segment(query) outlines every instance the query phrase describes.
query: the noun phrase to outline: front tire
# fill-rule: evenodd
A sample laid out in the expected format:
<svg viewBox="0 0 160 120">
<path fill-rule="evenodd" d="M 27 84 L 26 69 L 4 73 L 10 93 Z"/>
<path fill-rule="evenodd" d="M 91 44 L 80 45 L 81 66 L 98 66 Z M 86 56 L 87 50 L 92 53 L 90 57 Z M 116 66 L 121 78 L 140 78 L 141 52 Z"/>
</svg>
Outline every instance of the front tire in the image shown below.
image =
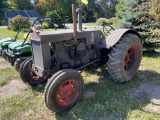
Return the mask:
<svg viewBox="0 0 160 120">
<path fill-rule="evenodd" d="M 57 112 L 55 113 L 60 113 L 71 108 L 72 107 L 82 98 L 83 90 L 83 85 L 84 85 L 82 76 L 76 71 L 71 69 L 65 69 L 60 71 L 59 71 L 52 76 L 46 85 L 44 95 L 45 93 L 45 102 L 48 108 L 52 111 Z"/>
<path fill-rule="evenodd" d="M 46 78 L 37 76 L 32 70 L 33 58 L 28 58 L 30 59 L 25 60 L 22 66 L 20 73 L 21 79 L 26 83 L 30 84 L 32 86 L 36 86 L 45 82 L 46 82 Z"/>
<path fill-rule="evenodd" d="M 112 79 L 118 82 L 124 82 L 129 80 L 133 78 L 138 70 L 138 68 L 139 68 L 142 56 L 142 44 L 140 39 L 137 35 L 131 34 L 125 34 L 115 46 L 111 48 L 111 51 L 109 55 L 109 59 L 107 63 L 108 67 L 108 72 L 109 72 Z"/>
<path fill-rule="evenodd" d="M 7 49 L 3 49 L 5 50 L 2 50 L 2 56 L 6 61 L 7 59 L 7 53 L 6 55 Z"/>
<path fill-rule="evenodd" d="M 16 71 L 20 72 L 21 69 L 24 62 L 27 58 L 28 57 L 21 57 L 17 59 L 16 60 L 14 63 L 14 67 Z"/>
</svg>

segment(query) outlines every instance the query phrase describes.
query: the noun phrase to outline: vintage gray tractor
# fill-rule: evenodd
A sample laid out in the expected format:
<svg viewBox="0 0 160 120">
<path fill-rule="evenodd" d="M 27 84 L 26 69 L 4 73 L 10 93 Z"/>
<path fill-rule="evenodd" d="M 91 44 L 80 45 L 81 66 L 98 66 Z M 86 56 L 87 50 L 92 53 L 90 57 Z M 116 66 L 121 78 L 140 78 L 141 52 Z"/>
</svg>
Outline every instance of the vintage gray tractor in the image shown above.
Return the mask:
<svg viewBox="0 0 160 120">
<path fill-rule="evenodd" d="M 118 29 L 114 31 L 106 38 L 101 30 L 93 29 L 88 29 L 82 30 L 82 9 L 77 9 L 78 15 L 79 25 L 79 29 L 77 32 L 76 19 L 76 6 L 72 4 L 73 27 L 73 31 L 69 30 L 44 32 L 40 32 L 34 29 L 32 34 L 30 36 L 32 48 L 33 53 L 31 58 L 25 61 L 22 67 L 21 72 L 21 78 L 27 82 L 31 80 L 27 75 L 27 71 L 31 70 L 35 76 L 48 78 L 48 81 L 45 87 L 44 95 L 45 97 L 45 102 L 47 106 L 50 110 L 55 112 L 60 113 L 74 106 L 82 97 L 84 84 L 83 79 L 81 75 L 78 71 L 90 65 L 100 65 L 107 64 L 110 75 L 115 81 L 120 82 L 125 82 L 132 79 L 135 75 L 140 65 L 142 54 L 142 45 L 141 41 L 140 36 L 136 31 L 127 29 Z"/>
</svg>

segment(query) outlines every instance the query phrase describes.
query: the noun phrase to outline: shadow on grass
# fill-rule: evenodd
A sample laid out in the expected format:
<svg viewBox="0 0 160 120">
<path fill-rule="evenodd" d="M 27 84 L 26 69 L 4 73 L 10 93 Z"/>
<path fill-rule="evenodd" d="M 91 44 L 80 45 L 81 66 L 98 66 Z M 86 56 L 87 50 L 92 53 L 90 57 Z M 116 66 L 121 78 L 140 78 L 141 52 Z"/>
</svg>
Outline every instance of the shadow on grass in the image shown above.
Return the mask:
<svg viewBox="0 0 160 120">
<path fill-rule="evenodd" d="M 31 86 L 32 90 L 36 91 L 37 92 L 42 92 L 43 94 L 45 86 L 47 82 L 44 83 L 37 86 Z"/>
<path fill-rule="evenodd" d="M 153 81 L 156 85 L 155 81 L 156 83 L 160 78 L 160 74 L 154 71 L 147 71 L 149 70 L 143 71 L 138 71 L 138 72 L 135 78 L 134 78 L 130 81 L 126 83 L 118 83 L 113 81 L 109 76 L 108 72 L 101 70 L 104 72 L 96 72 L 93 70 L 89 70 L 87 67 L 86 72 L 103 76 L 99 80 L 98 78 L 99 83 L 91 82 L 85 85 L 85 90 L 90 91 L 94 91 L 96 95 L 90 98 L 83 98 L 81 102 L 79 102 L 76 106 L 72 108 L 68 111 L 58 115 L 56 115 L 56 118 L 61 120 L 65 119 L 66 120 L 75 120 L 79 119 L 88 120 L 112 120 L 127 119 L 129 115 L 129 113 L 135 110 L 145 111 L 141 108 L 146 105 L 151 103 L 151 99 L 157 99 L 157 97 L 153 94 L 149 98 L 148 93 L 144 93 L 147 91 L 143 91 L 138 87 L 144 84 L 148 84 L 148 85 Z M 140 95 L 139 93 L 136 97 L 132 97 L 133 92 L 129 92 L 127 91 L 132 89 L 139 89 Z M 151 87 L 147 86 L 148 91 L 150 91 L 155 92 L 153 88 L 154 86 Z M 160 89 L 160 84 L 159 87 Z"/>
<path fill-rule="evenodd" d="M 144 50 L 143 52 L 143 56 L 146 57 L 151 57 L 155 58 L 160 57 L 160 52 L 158 52 L 153 49 L 147 49 L 149 50 Z"/>
</svg>

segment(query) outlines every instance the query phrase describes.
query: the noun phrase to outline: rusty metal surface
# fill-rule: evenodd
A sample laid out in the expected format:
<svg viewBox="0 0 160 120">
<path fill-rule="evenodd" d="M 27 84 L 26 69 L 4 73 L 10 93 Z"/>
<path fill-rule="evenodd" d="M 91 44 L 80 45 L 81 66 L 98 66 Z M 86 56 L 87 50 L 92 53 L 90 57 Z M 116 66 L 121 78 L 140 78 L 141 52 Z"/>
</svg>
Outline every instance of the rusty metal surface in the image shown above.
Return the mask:
<svg viewBox="0 0 160 120">
<path fill-rule="evenodd" d="M 117 43 L 124 34 L 128 33 L 132 33 L 137 35 L 140 36 L 136 31 L 127 29 L 118 29 L 114 31 L 107 37 L 107 38 L 103 44 L 104 44 L 107 49 L 109 49 Z"/>
<path fill-rule="evenodd" d="M 73 31 L 74 41 L 72 43 L 73 45 L 76 44 L 77 40 L 77 29 L 76 16 L 76 4 L 72 4 L 72 10 L 73 24 Z"/>
<path fill-rule="evenodd" d="M 74 38 L 73 34 L 73 30 L 62 30 L 60 31 L 48 31 L 48 32 L 46 31 L 38 33 L 33 33 L 30 35 L 30 39 L 33 41 L 44 42 L 51 42 L 62 41 L 66 41 L 73 40 Z M 98 41 L 101 39 L 101 35 L 104 34 L 100 31 L 102 30 L 90 29 L 86 29 L 88 30 L 78 31 L 77 32 L 77 39 L 86 38 L 87 40 L 91 39 L 93 33 L 94 34 L 95 34 L 94 36 L 97 42 Z"/>
</svg>

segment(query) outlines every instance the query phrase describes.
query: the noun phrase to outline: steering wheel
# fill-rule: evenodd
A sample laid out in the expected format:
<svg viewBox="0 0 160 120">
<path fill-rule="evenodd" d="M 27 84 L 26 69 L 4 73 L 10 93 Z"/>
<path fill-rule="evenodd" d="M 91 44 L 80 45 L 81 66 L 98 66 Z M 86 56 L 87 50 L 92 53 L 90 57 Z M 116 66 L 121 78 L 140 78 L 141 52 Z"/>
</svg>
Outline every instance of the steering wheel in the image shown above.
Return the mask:
<svg viewBox="0 0 160 120">
<path fill-rule="evenodd" d="M 114 28 L 112 26 L 108 25 L 104 25 L 103 28 L 103 33 L 107 36 L 112 32 L 110 31 L 114 31 Z"/>
</svg>

